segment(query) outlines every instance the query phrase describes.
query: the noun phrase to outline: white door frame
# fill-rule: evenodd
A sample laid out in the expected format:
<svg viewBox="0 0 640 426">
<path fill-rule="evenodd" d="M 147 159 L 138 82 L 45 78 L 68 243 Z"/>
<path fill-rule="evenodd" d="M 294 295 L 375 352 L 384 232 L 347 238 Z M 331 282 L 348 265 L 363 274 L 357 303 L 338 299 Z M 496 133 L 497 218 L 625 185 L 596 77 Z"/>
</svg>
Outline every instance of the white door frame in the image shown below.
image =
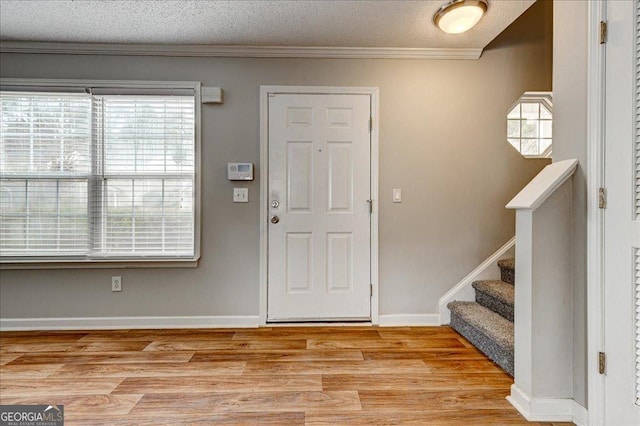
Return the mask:
<svg viewBox="0 0 640 426">
<path fill-rule="evenodd" d="M 598 189 L 604 186 L 605 159 L 604 152 L 605 110 L 604 106 L 605 66 L 605 45 L 600 44 L 600 22 L 606 20 L 606 1 L 594 0 L 589 3 L 588 18 L 588 69 L 587 102 L 588 106 L 587 167 L 587 282 L 587 352 L 587 360 L 588 425 L 604 425 L 605 405 L 604 391 L 605 387 L 605 376 L 598 373 L 598 353 L 604 350 L 604 245 L 604 216 L 602 210 L 598 208 Z"/>
<path fill-rule="evenodd" d="M 268 178 L 269 174 L 268 165 L 268 99 L 270 94 L 336 94 L 369 95 L 371 99 L 371 110 L 372 126 L 370 135 L 371 141 L 371 191 L 372 203 L 371 226 L 371 261 L 370 270 L 372 287 L 371 306 L 371 323 L 375 325 L 379 323 L 378 251 L 378 198 L 379 159 L 378 153 L 379 145 L 379 89 L 372 87 L 342 87 L 320 86 L 260 86 L 260 226 L 259 315 L 259 325 L 267 325 L 268 260 L 268 220 L 269 216 L 268 203 Z"/>
</svg>

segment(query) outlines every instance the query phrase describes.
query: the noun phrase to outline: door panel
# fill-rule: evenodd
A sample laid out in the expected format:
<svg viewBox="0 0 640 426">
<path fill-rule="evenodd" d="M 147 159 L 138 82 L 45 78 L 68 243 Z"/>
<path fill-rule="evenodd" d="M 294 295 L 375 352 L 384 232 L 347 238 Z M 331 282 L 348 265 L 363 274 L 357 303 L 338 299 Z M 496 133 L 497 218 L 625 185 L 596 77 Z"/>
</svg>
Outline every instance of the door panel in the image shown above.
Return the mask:
<svg viewBox="0 0 640 426">
<path fill-rule="evenodd" d="M 640 71 L 634 59 L 638 38 L 635 22 L 638 16 L 638 1 L 608 1 L 607 6 L 608 36 L 606 46 L 605 121 L 605 185 L 607 189 L 607 207 L 604 212 L 604 349 L 607 355 L 607 364 L 605 376 L 605 424 L 610 425 L 640 425 L 640 410 L 636 388 L 636 355 L 638 338 L 635 324 L 637 313 L 636 294 L 637 255 L 640 245 L 638 216 L 635 211 L 636 195 L 640 189 L 640 181 L 633 176 L 640 161 L 637 144 L 638 117 L 633 113 L 638 94 L 638 78 Z"/>
<path fill-rule="evenodd" d="M 308 293 L 312 291 L 313 283 L 313 235 L 310 233 L 288 233 L 286 237 L 286 262 L 287 270 L 286 275 L 287 289 L 288 293 Z"/>
<path fill-rule="evenodd" d="M 311 184 L 313 179 L 312 155 L 312 141 L 306 141 L 302 142 L 296 141 L 287 141 L 287 174 L 286 178 L 287 192 L 287 204 L 289 213 L 301 213 L 299 212 L 312 213 L 313 188 Z"/>
<path fill-rule="evenodd" d="M 327 233 L 327 292 L 348 292 L 352 290 L 353 278 L 353 272 L 352 268 L 353 262 L 353 254 L 352 233 Z"/>
<path fill-rule="evenodd" d="M 329 189 L 328 200 L 328 212 L 335 213 L 341 212 L 348 213 L 352 213 L 353 189 L 352 150 L 351 143 L 337 142 L 333 142 L 329 141 L 329 150 L 328 154 L 329 160 L 328 182 L 327 185 Z"/>
<path fill-rule="evenodd" d="M 370 320 L 370 216 L 369 207 L 370 191 L 370 139 L 369 124 L 371 99 L 369 95 L 334 95 L 278 94 L 269 96 L 269 178 L 268 273 L 268 297 L 267 320 L 272 321 L 337 320 Z M 277 216 L 277 224 L 270 220 Z"/>
</svg>

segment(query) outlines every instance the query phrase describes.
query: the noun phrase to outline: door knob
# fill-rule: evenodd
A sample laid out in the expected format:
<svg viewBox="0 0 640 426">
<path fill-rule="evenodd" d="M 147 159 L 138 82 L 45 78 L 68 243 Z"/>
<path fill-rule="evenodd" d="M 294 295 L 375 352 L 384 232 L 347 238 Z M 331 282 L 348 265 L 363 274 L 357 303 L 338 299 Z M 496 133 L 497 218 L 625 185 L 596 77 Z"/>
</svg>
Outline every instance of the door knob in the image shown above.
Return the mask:
<svg viewBox="0 0 640 426">
<path fill-rule="evenodd" d="M 280 220 L 278 216 L 273 216 L 270 221 L 271 221 L 271 223 L 275 224 L 279 223 L 279 219 Z"/>
</svg>

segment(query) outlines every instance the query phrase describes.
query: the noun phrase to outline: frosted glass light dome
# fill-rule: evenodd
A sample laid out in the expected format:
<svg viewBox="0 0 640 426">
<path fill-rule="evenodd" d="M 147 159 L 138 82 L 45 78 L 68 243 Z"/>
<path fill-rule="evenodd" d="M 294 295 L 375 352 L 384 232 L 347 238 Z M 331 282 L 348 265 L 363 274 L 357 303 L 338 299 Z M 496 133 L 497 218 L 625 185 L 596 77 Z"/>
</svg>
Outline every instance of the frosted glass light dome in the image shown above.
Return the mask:
<svg viewBox="0 0 640 426">
<path fill-rule="evenodd" d="M 478 23 L 488 8 L 488 4 L 486 0 L 454 0 L 442 6 L 434 16 L 433 21 L 441 30 L 449 34 L 459 34 L 467 31 Z"/>
</svg>

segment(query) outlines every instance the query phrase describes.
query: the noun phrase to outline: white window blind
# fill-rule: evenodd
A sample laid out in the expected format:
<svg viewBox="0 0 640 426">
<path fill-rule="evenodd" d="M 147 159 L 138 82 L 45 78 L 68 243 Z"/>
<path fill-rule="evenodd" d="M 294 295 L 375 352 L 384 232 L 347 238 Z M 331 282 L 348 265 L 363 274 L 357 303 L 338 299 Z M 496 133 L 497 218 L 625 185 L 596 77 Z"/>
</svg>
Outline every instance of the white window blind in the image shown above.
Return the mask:
<svg viewBox="0 0 640 426">
<path fill-rule="evenodd" d="M 83 257 L 88 259 L 191 258 L 195 257 L 195 96 L 127 95 L 94 95 L 61 93 L 23 93 L 1 92 L 0 177 L 0 254 L 2 258 Z"/>
<path fill-rule="evenodd" d="M 91 98 L 85 95 L 40 93 L 35 95 L 26 93 L 1 93 L 0 106 L 0 255 L 5 256 L 36 256 L 85 254 L 88 248 L 88 214 L 87 197 L 91 166 Z"/>
</svg>

